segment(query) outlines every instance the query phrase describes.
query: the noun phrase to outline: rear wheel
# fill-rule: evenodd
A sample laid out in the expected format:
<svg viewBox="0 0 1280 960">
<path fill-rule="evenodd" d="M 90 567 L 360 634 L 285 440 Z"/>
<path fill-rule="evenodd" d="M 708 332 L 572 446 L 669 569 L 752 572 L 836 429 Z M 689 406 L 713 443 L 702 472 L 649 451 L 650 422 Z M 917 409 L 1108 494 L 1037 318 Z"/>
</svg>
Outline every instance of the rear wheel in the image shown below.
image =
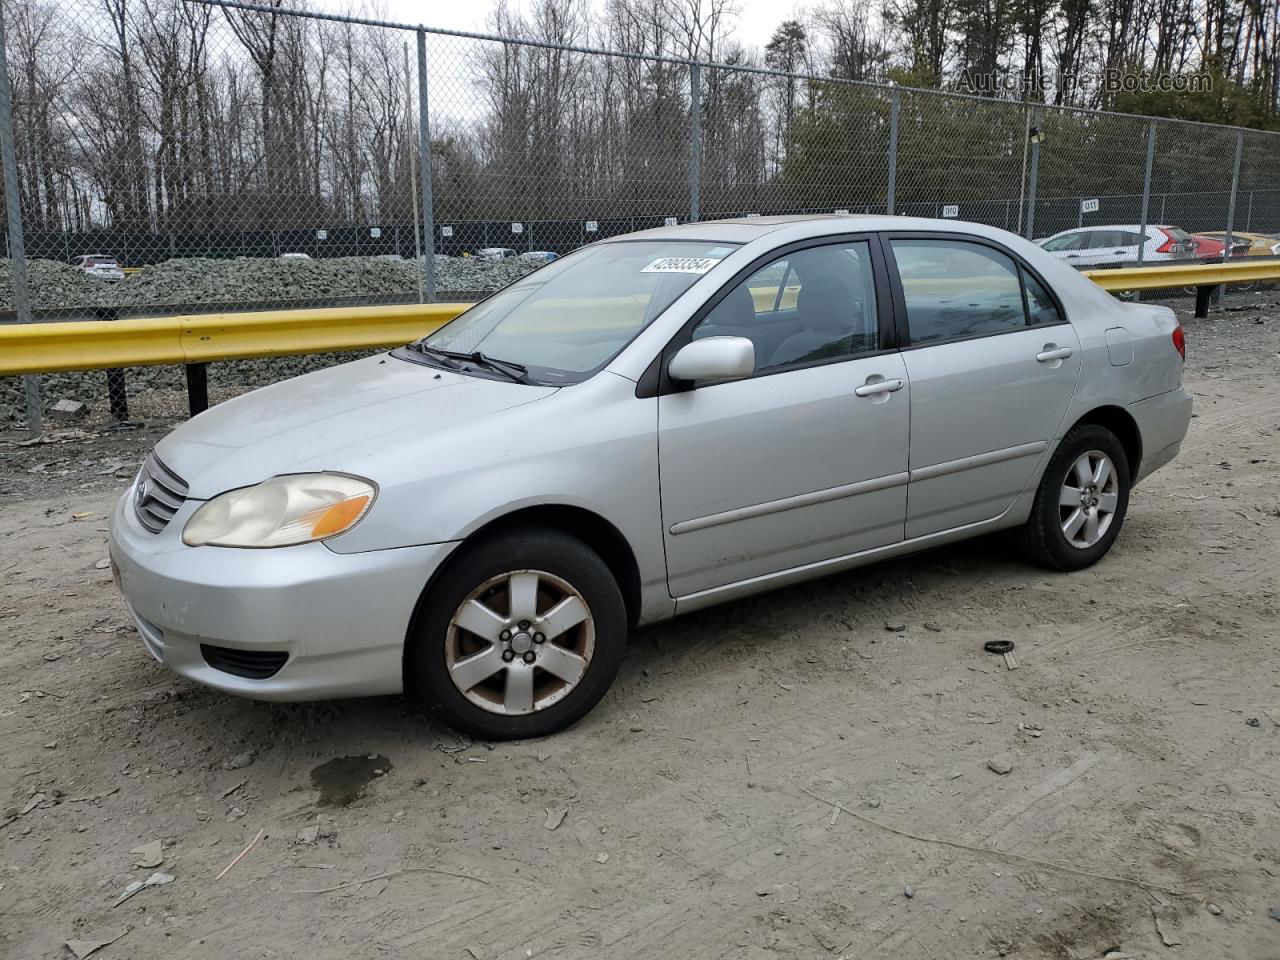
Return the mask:
<svg viewBox="0 0 1280 960">
<path fill-rule="evenodd" d="M 1083 424 L 1072 429 L 1060 444 L 1043 476 L 1029 517 L 1020 532 L 1020 546 L 1030 560 L 1052 569 L 1070 571 L 1090 566 L 1106 554 L 1118 535 L 1126 514 L 1131 480 L 1128 461 L 1123 446 L 1112 432 L 1097 424 Z"/>
<path fill-rule="evenodd" d="M 486 740 L 544 737 L 571 724 L 587 713 L 609 689 L 622 658 L 628 626 L 620 590 L 603 560 L 582 542 L 553 529 L 531 529 L 507 534 L 464 547 L 432 587 L 411 638 L 406 665 L 406 682 L 441 721 Z"/>
</svg>

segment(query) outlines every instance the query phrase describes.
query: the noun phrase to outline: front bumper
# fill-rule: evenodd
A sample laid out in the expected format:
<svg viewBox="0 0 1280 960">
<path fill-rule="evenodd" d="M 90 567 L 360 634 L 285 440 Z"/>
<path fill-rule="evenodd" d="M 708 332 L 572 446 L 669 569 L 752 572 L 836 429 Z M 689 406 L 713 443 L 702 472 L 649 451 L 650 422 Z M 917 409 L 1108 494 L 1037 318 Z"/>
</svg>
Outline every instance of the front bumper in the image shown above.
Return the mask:
<svg viewBox="0 0 1280 960">
<path fill-rule="evenodd" d="M 1192 411 L 1192 398 L 1185 388 L 1181 386 L 1176 389 L 1129 405 L 1128 409 L 1138 426 L 1142 442 L 1143 453 L 1138 473 L 1132 480 L 1135 484 L 1172 460 L 1177 454 L 1188 430 Z"/>
<path fill-rule="evenodd" d="M 189 547 L 181 542 L 181 530 L 200 502 L 188 501 L 160 534 L 151 534 L 133 515 L 131 488 L 116 506 L 111 522 L 110 553 L 117 580 L 149 653 L 184 677 L 226 692 L 262 700 L 305 700 L 399 693 L 403 687 L 403 646 L 414 607 L 431 575 L 456 544 L 436 544 L 340 555 L 319 542 L 272 549 Z M 201 651 L 201 644 L 252 652 L 281 652 L 288 655 L 283 667 L 266 679 L 249 679 L 209 665 Z"/>
</svg>

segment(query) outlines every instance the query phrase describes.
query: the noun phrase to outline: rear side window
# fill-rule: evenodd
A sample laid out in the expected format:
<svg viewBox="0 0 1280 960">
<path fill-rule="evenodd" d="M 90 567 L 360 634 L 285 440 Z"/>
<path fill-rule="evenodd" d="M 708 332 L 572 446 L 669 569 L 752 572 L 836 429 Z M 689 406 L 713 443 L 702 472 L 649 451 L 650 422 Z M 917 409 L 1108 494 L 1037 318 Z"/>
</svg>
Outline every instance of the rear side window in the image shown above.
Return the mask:
<svg viewBox="0 0 1280 960">
<path fill-rule="evenodd" d="M 1062 317 L 1044 287 L 1015 263 L 1010 256 L 982 244 L 960 241 L 925 239 L 893 239 L 891 244 L 902 288 L 911 343 L 924 344 L 1017 331 L 1028 326 L 1062 322 Z"/>
<path fill-rule="evenodd" d="M 1081 249 L 1085 238 L 1083 234 L 1077 233 L 1071 233 L 1053 238 L 1043 244 L 1043 249 L 1050 252 L 1071 251 Z"/>
<path fill-rule="evenodd" d="M 1031 326 L 1061 323 L 1063 319 L 1056 305 L 1041 283 L 1020 267 L 1019 272 L 1024 286 L 1027 310 L 1027 322 Z"/>
</svg>

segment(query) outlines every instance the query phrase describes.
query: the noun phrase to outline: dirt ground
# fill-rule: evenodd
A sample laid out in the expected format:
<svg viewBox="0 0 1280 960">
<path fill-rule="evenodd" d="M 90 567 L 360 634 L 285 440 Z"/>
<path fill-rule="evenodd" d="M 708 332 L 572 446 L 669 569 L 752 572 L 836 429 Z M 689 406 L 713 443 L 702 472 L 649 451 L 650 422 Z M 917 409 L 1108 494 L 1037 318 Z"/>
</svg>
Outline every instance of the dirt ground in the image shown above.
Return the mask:
<svg viewBox="0 0 1280 960">
<path fill-rule="evenodd" d="M 1023 566 L 998 539 L 979 540 L 724 606 L 636 633 L 612 694 L 578 727 L 546 741 L 491 745 L 458 738 L 398 698 L 277 706 L 234 699 L 171 676 L 147 656 L 104 569 L 106 514 L 164 425 L 28 447 L 0 437 L 0 958 L 70 957 L 64 940 L 125 933 L 94 958 L 289 958 L 859 958 L 1280 958 L 1280 740 L 1280 305 L 1270 301 L 1189 323 L 1187 377 L 1198 411 L 1180 459 L 1138 487 L 1118 545 L 1098 567 L 1066 577 Z M 981 650 L 992 637 L 1017 641 L 1017 670 Z M 158 872 L 174 877 L 112 907 L 128 884 Z M 161 839 L 163 864 L 150 866 L 131 849 Z M 219 880 L 219 874 L 260 834 L 261 840 Z"/>
</svg>

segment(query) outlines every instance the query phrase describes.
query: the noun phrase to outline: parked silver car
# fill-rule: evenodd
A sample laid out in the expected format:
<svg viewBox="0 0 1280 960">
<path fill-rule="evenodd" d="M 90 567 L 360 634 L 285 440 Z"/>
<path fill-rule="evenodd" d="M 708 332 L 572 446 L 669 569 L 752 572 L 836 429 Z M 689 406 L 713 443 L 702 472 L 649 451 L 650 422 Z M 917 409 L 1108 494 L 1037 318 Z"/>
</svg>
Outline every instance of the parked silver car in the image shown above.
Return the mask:
<svg viewBox="0 0 1280 960">
<path fill-rule="evenodd" d="M 113 282 L 119 282 L 125 278 L 125 274 L 119 261 L 114 257 L 102 254 L 89 254 L 78 256 L 72 261 L 72 265 L 78 268 L 87 276 L 95 279 Z"/>
<path fill-rule="evenodd" d="M 1192 401 L 1181 385 L 1183 332 L 1168 308 L 1120 302 L 1028 241 L 980 224 L 902 218 L 826 216 L 693 223 L 596 242 L 531 273 L 410 346 L 309 374 L 215 406 L 162 439 L 113 515 L 110 554 L 147 649 L 179 674 L 231 693 L 281 700 L 411 692 L 452 725 L 488 739 L 545 735 L 579 719 L 603 696 L 619 667 L 629 627 L 798 581 L 1003 528 L 1015 528 L 1029 557 L 1055 570 L 1076 570 L 1100 560 L 1120 533 L 1132 485 L 1174 457 L 1187 429 Z"/>
</svg>

